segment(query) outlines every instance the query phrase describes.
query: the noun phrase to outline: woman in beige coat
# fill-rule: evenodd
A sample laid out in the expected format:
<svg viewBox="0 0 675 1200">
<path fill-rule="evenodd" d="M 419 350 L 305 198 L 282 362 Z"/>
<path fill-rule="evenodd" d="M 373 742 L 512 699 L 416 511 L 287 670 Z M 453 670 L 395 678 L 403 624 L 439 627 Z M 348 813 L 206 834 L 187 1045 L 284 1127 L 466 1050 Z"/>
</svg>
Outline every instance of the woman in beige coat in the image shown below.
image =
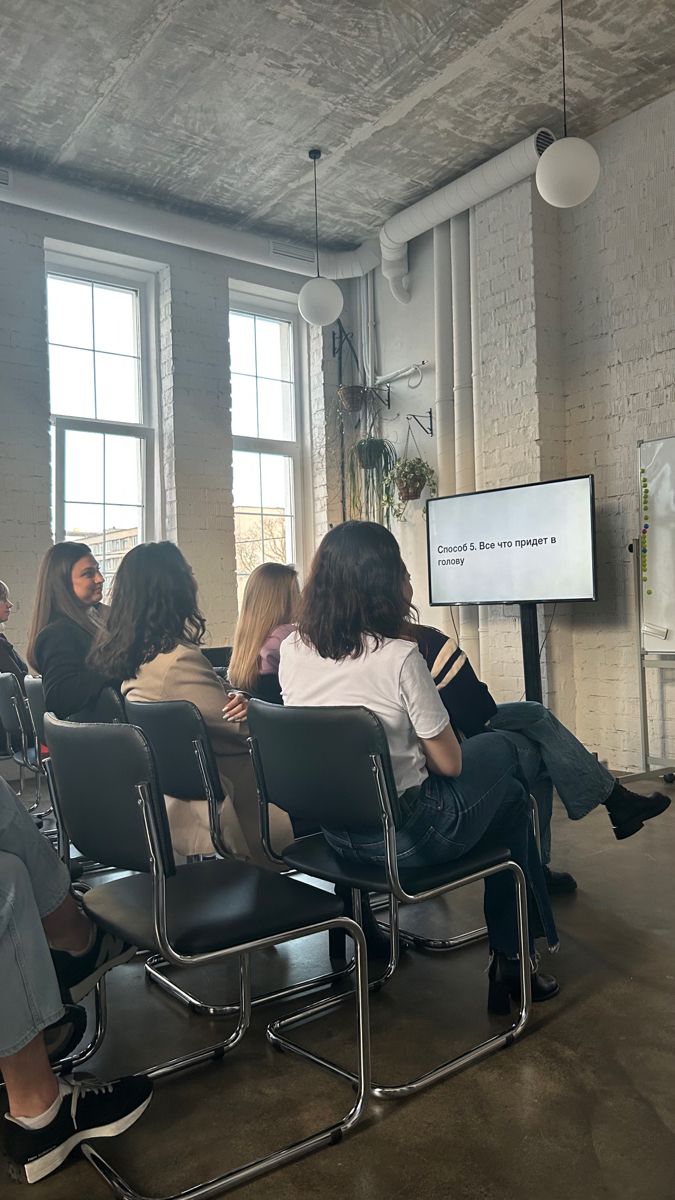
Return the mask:
<svg viewBox="0 0 675 1200">
<path fill-rule="evenodd" d="M 269 866 L 260 842 L 256 786 L 248 751 L 245 718 L 245 705 L 236 693 L 228 693 L 200 649 L 205 633 L 205 620 L 198 607 L 196 579 L 177 545 L 163 542 L 138 545 L 125 556 L 117 572 L 107 625 L 92 651 L 91 662 L 111 678 L 123 679 L 122 693 L 134 701 L 186 700 L 192 702 L 202 714 L 214 750 L 225 797 L 220 817 L 223 840 L 232 854 Z M 174 849 L 184 855 L 213 853 L 206 800 L 183 801 L 166 796 L 167 810 Z M 278 810 L 272 810 L 272 838 L 279 850 L 293 840 L 289 818 Z"/>
</svg>

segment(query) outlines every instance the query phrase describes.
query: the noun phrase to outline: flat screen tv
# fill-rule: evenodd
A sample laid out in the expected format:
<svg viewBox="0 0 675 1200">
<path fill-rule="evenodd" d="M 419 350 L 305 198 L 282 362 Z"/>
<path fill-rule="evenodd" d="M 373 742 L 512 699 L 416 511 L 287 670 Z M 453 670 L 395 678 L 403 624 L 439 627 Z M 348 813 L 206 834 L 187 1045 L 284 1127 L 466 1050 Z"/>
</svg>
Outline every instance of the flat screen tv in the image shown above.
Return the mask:
<svg viewBox="0 0 675 1200">
<path fill-rule="evenodd" d="M 428 563 L 430 604 L 437 605 L 593 600 L 597 599 L 595 538 L 594 481 L 592 475 L 431 499 L 427 508 Z"/>
</svg>

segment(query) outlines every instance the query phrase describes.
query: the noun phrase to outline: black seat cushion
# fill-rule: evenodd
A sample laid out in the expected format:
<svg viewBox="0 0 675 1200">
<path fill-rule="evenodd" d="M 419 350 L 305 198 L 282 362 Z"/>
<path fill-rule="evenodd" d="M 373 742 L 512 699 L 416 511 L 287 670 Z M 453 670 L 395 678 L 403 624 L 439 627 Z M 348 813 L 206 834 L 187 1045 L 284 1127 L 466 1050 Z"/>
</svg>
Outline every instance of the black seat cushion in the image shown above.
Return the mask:
<svg viewBox="0 0 675 1200">
<path fill-rule="evenodd" d="M 321 834 L 297 840 L 283 851 L 283 858 L 291 866 L 309 875 L 363 890 L 389 893 L 384 867 L 339 855 L 331 848 Z M 508 849 L 486 843 L 473 849 L 471 854 L 443 863 L 421 868 L 399 869 L 399 877 L 405 891 L 414 894 L 455 882 L 480 870 L 508 861 L 511 857 Z"/>
<path fill-rule="evenodd" d="M 280 876 L 237 861 L 211 860 L 179 867 L 175 876 L 166 879 L 168 927 L 171 944 L 182 954 L 205 953 L 272 936 L 343 915 L 343 902 L 334 895 L 291 878 Z M 151 877 L 138 873 L 95 887 L 83 896 L 83 907 L 103 928 L 144 949 L 158 950 L 154 932 Z"/>
<path fill-rule="evenodd" d="M 35 746 L 29 746 L 25 757 L 22 751 L 16 751 L 13 756 L 15 761 L 21 765 L 25 765 L 37 771 L 39 767 L 37 752 Z"/>
</svg>

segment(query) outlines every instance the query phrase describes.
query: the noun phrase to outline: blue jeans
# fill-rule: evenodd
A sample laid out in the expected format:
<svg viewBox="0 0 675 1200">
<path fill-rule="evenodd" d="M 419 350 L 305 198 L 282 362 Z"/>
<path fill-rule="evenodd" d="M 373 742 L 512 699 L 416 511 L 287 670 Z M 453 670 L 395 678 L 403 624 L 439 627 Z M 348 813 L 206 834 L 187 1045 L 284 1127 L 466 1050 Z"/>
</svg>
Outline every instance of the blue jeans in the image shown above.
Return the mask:
<svg viewBox="0 0 675 1200">
<path fill-rule="evenodd" d="M 0 778 L 0 981 L 0 1057 L 7 1057 L 18 1052 L 38 1034 L 62 1015 L 63 1006 L 50 952 L 41 921 L 62 903 L 70 889 L 69 873 L 4 780 Z"/>
<path fill-rule="evenodd" d="M 485 837 L 510 848 L 512 859 L 521 866 L 528 882 L 531 950 L 534 937 L 541 933 L 552 947 L 558 944 L 557 934 L 531 824 L 528 789 L 520 771 L 516 747 L 508 737 L 491 732 L 469 739 L 462 747 L 462 772 L 457 778 L 429 775 L 397 833 L 397 857 L 400 868 L 422 867 L 452 860 L 468 853 Z M 518 952 L 514 877 L 509 872 L 501 872 L 485 880 L 485 913 L 491 947 L 512 956 Z M 384 846 L 380 829 L 358 834 L 342 830 L 323 830 L 331 846 L 342 854 L 377 863 L 384 862 Z"/>
<path fill-rule="evenodd" d="M 506 734 L 516 747 L 520 766 L 529 788 L 536 800 L 539 812 L 541 840 L 541 859 L 546 865 L 550 860 L 552 803 L 554 786 L 571 820 L 578 820 L 607 799 L 617 781 L 578 740 L 548 709 L 536 702 L 500 704 L 490 723 L 492 729 Z"/>
</svg>

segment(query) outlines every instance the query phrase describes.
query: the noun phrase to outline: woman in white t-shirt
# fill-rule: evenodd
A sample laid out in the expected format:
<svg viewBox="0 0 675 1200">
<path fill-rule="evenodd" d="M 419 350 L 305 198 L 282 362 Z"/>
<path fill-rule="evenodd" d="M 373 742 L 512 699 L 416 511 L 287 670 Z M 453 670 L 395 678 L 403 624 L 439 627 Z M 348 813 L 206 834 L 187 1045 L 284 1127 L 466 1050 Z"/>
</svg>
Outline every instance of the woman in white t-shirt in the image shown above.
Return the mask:
<svg viewBox="0 0 675 1200">
<path fill-rule="evenodd" d="M 302 596 L 297 630 L 281 644 L 279 678 L 285 706 L 366 706 L 378 716 L 386 732 L 402 814 L 397 831 L 398 863 L 413 867 L 451 860 L 469 852 L 485 835 L 510 847 L 512 857 L 523 868 L 530 888 L 530 930 L 547 938 L 550 948 L 557 946 L 557 935 L 530 820 L 529 795 L 519 768 L 516 748 L 506 736 L 496 731 L 478 735 L 460 747 L 425 662 L 405 629 L 410 607 L 406 571 L 396 539 L 378 523 L 350 521 L 333 528 L 321 542 Z M 485 911 L 491 947 L 489 1010 L 500 1011 L 519 994 L 515 887 L 510 873 L 502 872 L 485 880 Z M 376 862 L 385 860 L 381 828 L 358 834 L 331 828 L 323 832 L 337 852 Z M 533 1000 L 547 1000 L 560 990 L 555 979 L 532 971 Z"/>
</svg>

